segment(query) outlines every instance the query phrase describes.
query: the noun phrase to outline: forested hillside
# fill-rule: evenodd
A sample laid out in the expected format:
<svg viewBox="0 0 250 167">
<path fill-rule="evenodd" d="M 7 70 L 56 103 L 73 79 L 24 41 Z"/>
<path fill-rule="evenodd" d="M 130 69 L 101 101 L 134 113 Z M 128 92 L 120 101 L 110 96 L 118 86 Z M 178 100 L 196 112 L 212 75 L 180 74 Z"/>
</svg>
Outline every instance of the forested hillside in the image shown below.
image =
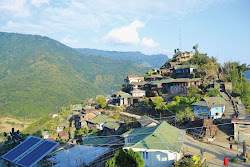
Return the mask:
<svg viewBox="0 0 250 167">
<path fill-rule="evenodd" d="M 148 70 L 140 66 L 129 61 L 123 61 L 113 60 L 95 56 L 87 56 L 75 51 L 75 50 L 47 37 L 9 33 L 0 33 L 0 113 L 3 114 L 9 113 L 15 116 L 22 117 L 31 117 L 29 118 L 39 117 L 45 114 L 56 111 L 62 106 L 68 105 L 72 99 L 85 99 L 89 97 L 94 97 L 99 94 L 105 94 L 109 93 L 113 90 L 119 89 L 126 75 L 131 74 L 143 74 Z"/>
<path fill-rule="evenodd" d="M 79 48 L 74 50 L 87 55 L 92 55 L 99 56 L 112 59 L 119 60 L 129 60 L 140 65 L 145 67 L 149 67 L 158 68 L 162 66 L 162 62 L 166 62 L 168 60 L 168 56 L 163 54 L 151 55 L 146 55 L 140 52 L 126 52 L 110 51 L 106 51 L 94 49 L 83 48 Z"/>
</svg>

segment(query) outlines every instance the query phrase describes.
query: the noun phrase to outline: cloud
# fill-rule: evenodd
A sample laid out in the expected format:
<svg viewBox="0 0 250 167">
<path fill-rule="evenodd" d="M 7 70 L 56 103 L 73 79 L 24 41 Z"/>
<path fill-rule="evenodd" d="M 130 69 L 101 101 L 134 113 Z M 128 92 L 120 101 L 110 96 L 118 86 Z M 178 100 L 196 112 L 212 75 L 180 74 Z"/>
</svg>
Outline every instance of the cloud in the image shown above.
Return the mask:
<svg viewBox="0 0 250 167">
<path fill-rule="evenodd" d="M 49 4 L 49 0 L 31 0 L 32 5 L 36 6 L 37 7 L 41 6 L 43 4 Z"/>
<path fill-rule="evenodd" d="M 135 21 L 130 24 L 130 25 L 118 28 L 115 28 L 110 31 L 104 38 L 104 40 L 113 44 L 126 44 L 124 45 L 131 44 L 138 44 L 140 41 L 139 35 L 137 31 L 137 28 L 142 28 L 144 27 L 144 23 L 140 21 Z"/>
<path fill-rule="evenodd" d="M 30 12 L 27 5 L 26 4 L 26 0 L 1 0 L 0 3 L 0 11 L 1 15 L 0 17 L 6 16 L 14 18 L 16 17 L 19 18 L 30 16 Z"/>
<path fill-rule="evenodd" d="M 38 34 L 41 35 L 46 35 L 47 30 L 43 27 L 44 26 L 34 24 L 27 22 L 21 22 L 23 23 L 18 22 L 8 21 L 5 26 L 1 26 L 0 29 L 0 31 L 11 32 L 13 32 L 13 30 L 18 30 L 19 33 Z"/>
<path fill-rule="evenodd" d="M 142 46 L 149 48 L 152 48 L 160 46 L 159 45 L 159 44 L 154 42 L 153 39 L 145 38 L 146 37 L 142 38 L 141 42 Z"/>
<path fill-rule="evenodd" d="M 74 39 L 73 38 L 72 40 L 70 35 L 67 35 L 67 36 L 60 40 L 60 42 L 61 42 L 66 45 L 72 47 L 76 47 L 78 43 L 78 40 Z"/>
</svg>

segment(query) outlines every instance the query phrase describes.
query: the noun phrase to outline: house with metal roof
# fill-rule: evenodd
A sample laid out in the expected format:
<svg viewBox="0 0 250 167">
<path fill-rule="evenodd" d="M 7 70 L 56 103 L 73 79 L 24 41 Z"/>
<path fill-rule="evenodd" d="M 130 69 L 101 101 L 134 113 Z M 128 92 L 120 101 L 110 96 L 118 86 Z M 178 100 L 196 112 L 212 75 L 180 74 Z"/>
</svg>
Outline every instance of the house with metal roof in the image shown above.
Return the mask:
<svg viewBox="0 0 250 167">
<path fill-rule="evenodd" d="M 71 111 L 74 112 L 81 112 L 83 108 L 82 105 L 83 104 L 74 104 L 73 106 L 72 104 L 72 108 Z"/>
<path fill-rule="evenodd" d="M 199 68 L 198 67 L 194 65 L 190 65 L 192 64 L 188 65 L 175 65 L 173 68 L 173 75 L 178 78 L 192 78 L 192 74 L 191 73 L 195 71 L 195 69 Z"/>
<path fill-rule="evenodd" d="M 158 122 L 160 121 L 155 120 L 151 118 L 146 115 L 142 116 L 141 118 L 137 119 L 137 120 L 141 126 L 142 127 L 150 127 L 155 126 L 160 123 Z"/>
<path fill-rule="evenodd" d="M 225 100 L 221 97 L 205 97 L 199 101 L 192 104 L 194 107 L 194 114 L 197 116 L 201 116 L 212 119 L 216 119 L 221 118 L 225 110 Z"/>
<path fill-rule="evenodd" d="M 191 79 L 187 78 L 179 78 L 171 80 L 171 84 L 168 85 L 170 85 L 168 91 L 171 94 L 177 95 L 178 94 L 187 94 L 188 92 L 188 88 L 191 86 L 195 86 L 197 87 L 203 83 L 201 82 L 203 82 L 201 78 L 195 78 Z"/>
<path fill-rule="evenodd" d="M 78 145 L 80 146 L 75 146 L 71 148 L 67 149 L 61 150 L 57 152 L 51 157 L 46 160 L 49 162 L 50 162 L 51 166 L 60 167 L 72 166 L 76 167 L 77 166 L 102 166 L 102 163 L 95 163 L 99 158 L 107 153 L 112 149 L 104 147 L 98 147 L 86 146 Z"/>
<path fill-rule="evenodd" d="M 144 80 L 147 81 L 154 81 L 163 79 L 164 78 L 160 75 L 152 75 L 148 77 Z"/>
<path fill-rule="evenodd" d="M 185 131 L 179 129 L 171 125 L 164 121 L 158 125 L 153 127 L 148 127 L 136 128 L 129 131 L 121 135 L 125 140 L 125 144 L 123 149 L 127 149 L 131 148 L 135 151 L 141 152 L 144 162 L 147 167 L 172 166 L 173 160 L 179 160 L 181 157 L 183 149 L 183 143 Z"/>
<path fill-rule="evenodd" d="M 91 130 L 96 129 L 103 130 L 104 126 L 104 124 L 110 122 L 114 122 L 114 123 L 118 121 L 114 119 L 109 117 L 108 115 L 98 115 L 98 116 L 92 119 L 87 121 L 89 129 Z"/>
<path fill-rule="evenodd" d="M 144 90 L 139 89 L 135 89 L 129 92 L 132 94 L 132 97 L 145 97 L 146 93 L 146 91 Z"/>
</svg>

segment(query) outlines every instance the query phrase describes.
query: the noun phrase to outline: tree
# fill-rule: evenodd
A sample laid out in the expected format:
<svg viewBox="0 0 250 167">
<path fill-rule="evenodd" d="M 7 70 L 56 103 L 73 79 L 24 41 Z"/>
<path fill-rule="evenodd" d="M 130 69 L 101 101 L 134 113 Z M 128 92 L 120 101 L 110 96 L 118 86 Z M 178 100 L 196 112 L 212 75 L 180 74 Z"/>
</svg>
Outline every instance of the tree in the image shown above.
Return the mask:
<svg viewBox="0 0 250 167">
<path fill-rule="evenodd" d="M 96 101 L 97 101 L 97 105 L 98 104 L 102 107 L 100 108 L 105 108 L 106 106 L 106 100 L 103 96 L 99 96 Z"/>
<path fill-rule="evenodd" d="M 220 94 L 220 93 L 219 89 L 211 88 L 208 93 L 208 96 L 213 97 L 214 97 Z"/>
<path fill-rule="evenodd" d="M 177 167 L 201 167 L 203 165 L 200 160 L 195 163 L 195 161 L 191 158 L 184 158 L 183 161 L 179 161 L 177 162 L 172 166 Z"/>
<path fill-rule="evenodd" d="M 129 91 L 131 90 L 127 87 L 125 86 L 127 85 L 123 84 L 121 86 L 121 90 L 127 93 L 131 92 Z"/>
<path fill-rule="evenodd" d="M 189 107 L 187 107 L 186 109 L 185 107 L 185 111 L 179 111 L 176 115 L 176 120 L 179 122 L 184 122 L 189 120 L 194 114 L 192 111 L 193 110 Z"/>
<path fill-rule="evenodd" d="M 44 130 L 54 130 L 56 128 L 56 124 L 51 120 L 49 121 L 47 121 L 44 125 Z"/>
<path fill-rule="evenodd" d="M 153 104 L 156 111 L 158 110 L 159 111 L 163 111 L 167 109 L 167 108 L 164 102 L 163 103 L 163 99 L 160 97 L 155 97 L 153 100 Z"/>
<path fill-rule="evenodd" d="M 140 152 L 136 152 L 134 151 L 130 148 L 129 150 L 125 149 L 125 150 L 123 149 L 117 150 L 114 157 L 106 162 L 105 165 L 105 167 L 113 167 L 117 166 L 122 167 L 145 167 L 144 160 L 142 158 L 142 154 Z"/>
</svg>

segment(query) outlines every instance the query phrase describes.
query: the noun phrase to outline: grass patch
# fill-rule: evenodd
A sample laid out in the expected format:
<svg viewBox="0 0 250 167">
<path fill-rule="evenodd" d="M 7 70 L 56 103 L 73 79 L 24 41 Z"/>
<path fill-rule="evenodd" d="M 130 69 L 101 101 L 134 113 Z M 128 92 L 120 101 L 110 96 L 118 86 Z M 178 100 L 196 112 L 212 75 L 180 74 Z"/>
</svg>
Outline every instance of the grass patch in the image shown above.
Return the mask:
<svg viewBox="0 0 250 167">
<path fill-rule="evenodd" d="M 234 162 L 239 162 L 241 161 L 237 158 L 233 158 L 229 161 Z"/>
</svg>

